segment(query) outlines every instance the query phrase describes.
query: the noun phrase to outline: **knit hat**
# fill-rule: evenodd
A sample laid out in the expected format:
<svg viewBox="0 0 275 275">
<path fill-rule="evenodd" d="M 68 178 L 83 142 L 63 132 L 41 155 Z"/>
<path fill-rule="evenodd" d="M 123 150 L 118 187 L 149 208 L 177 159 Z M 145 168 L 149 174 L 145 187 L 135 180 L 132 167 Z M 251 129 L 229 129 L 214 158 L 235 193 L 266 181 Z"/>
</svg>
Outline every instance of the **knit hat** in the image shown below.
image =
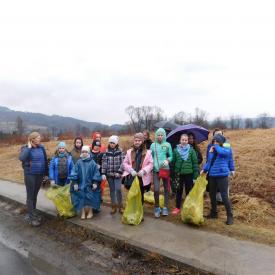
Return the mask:
<svg viewBox="0 0 275 275">
<path fill-rule="evenodd" d="M 115 135 L 112 135 L 109 139 L 108 143 L 109 141 L 109 143 L 113 143 L 117 145 L 119 141 L 119 137 Z"/>
<path fill-rule="evenodd" d="M 225 143 L 226 140 L 224 136 L 220 134 L 216 134 L 216 136 L 215 134 L 212 140 L 212 141 L 216 141 L 220 144 L 221 144 Z"/>
<path fill-rule="evenodd" d="M 101 142 L 97 140 L 94 140 L 92 144 L 92 149 L 96 146 L 101 147 Z"/>
<path fill-rule="evenodd" d="M 57 147 L 58 149 L 61 148 L 66 148 L 66 143 L 62 141 L 60 142 L 59 143 Z"/>
<path fill-rule="evenodd" d="M 89 153 L 90 153 L 90 147 L 86 145 L 84 145 L 81 150 L 81 152 L 85 151 Z"/>
<path fill-rule="evenodd" d="M 33 132 L 31 133 L 30 133 L 28 137 L 28 141 L 32 141 L 33 140 L 39 136 L 41 135 L 37 132 Z"/>
<path fill-rule="evenodd" d="M 139 132 L 140 133 L 136 133 L 134 136 L 134 139 L 138 139 L 142 141 L 143 143 L 144 141 L 144 137 L 143 133 Z"/>
</svg>

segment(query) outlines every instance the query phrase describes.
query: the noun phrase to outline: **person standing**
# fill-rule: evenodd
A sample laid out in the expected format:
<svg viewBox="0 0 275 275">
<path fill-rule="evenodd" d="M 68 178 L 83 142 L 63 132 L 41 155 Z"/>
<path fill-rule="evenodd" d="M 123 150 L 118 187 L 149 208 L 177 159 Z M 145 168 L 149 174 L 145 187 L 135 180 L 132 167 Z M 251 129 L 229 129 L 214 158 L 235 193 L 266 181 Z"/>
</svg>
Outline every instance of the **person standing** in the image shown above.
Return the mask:
<svg viewBox="0 0 275 275">
<path fill-rule="evenodd" d="M 136 133 L 134 136 L 134 140 L 132 148 L 128 150 L 125 157 L 123 162 L 123 166 L 124 170 L 123 177 L 130 175 L 133 177 L 138 176 L 142 198 L 142 204 L 144 204 L 144 195 L 145 191 L 149 191 L 150 189 L 152 174 L 153 164 L 153 160 L 152 156 L 151 151 L 146 149 L 144 142 L 144 138 L 143 133 Z"/>
<path fill-rule="evenodd" d="M 228 188 L 228 177 L 235 169 L 232 150 L 231 147 L 225 147 L 223 146 L 226 140 L 224 136 L 220 134 L 216 134 L 213 138 L 212 142 L 213 144 L 209 151 L 209 156 L 206 164 L 200 174 L 207 173 L 208 175 L 208 179 L 209 189 L 211 204 L 211 211 L 209 217 L 214 219 L 218 217 L 217 208 L 217 202 L 216 197 L 217 189 L 219 189 L 226 211 L 227 215 L 227 219 L 226 224 L 229 225 L 233 224 L 233 215 L 232 210 L 231 203 L 229 199 Z"/>
<path fill-rule="evenodd" d="M 22 166 L 24 170 L 24 180 L 26 188 L 27 198 L 26 202 L 27 206 L 27 215 L 26 219 L 30 225 L 36 227 L 41 225 L 42 218 L 41 217 L 36 210 L 37 200 L 38 193 L 42 184 L 43 179 L 48 173 L 48 168 L 47 157 L 46 152 L 44 147 L 41 143 L 41 135 L 37 132 L 32 132 L 28 137 L 28 144 L 22 147 L 20 152 L 19 159 L 22 163 Z"/>
<path fill-rule="evenodd" d="M 111 213 L 112 215 L 116 213 L 118 207 L 119 213 L 123 213 L 122 193 L 121 188 L 123 169 L 123 165 L 124 155 L 123 151 L 119 147 L 119 136 L 112 135 L 109 139 L 109 145 L 106 152 L 103 156 L 102 161 L 102 176 L 103 180 L 107 180 L 109 185 L 112 208 Z"/>
<path fill-rule="evenodd" d="M 80 137 L 76 137 L 74 140 L 74 147 L 70 153 L 72 157 L 73 163 L 76 164 L 76 163 L 80 158 L 81 151 L 83 144 L 83 139 Z"/>
<path fill-rule="evenodd" d="M 66 143 L 64 142 L 60 142 L 57 147 L 57 150 L 50 163 L 49 175 L 49 179 L 52 187 L 60 186 L 64 186 L 64 185 L 69 183 L 69 176 L 72 170 L 74 163 L 73 165 L 72 157 L 66 150 Z"/>
<path fill-rule="evenodd" d="M 193 133 L 189 133 L 188 136 L 188 142 L 192 147 L 195 150 L 199 166 L 200 165 L 201 165 L 203 161 L 203 157 L 200 149 L 196 141 L 196 139 Z"/>
<path fill-rule="evenodd" d="M 150 132 L 148 130 L 144 130 L 143 133 L 144 139 L 144 143 L 147 150 L 150 150 L 151 145 L 153 142 L 150 137 Z"/>
<path fill-rule="evenodd" d="M 70 190 L 71 193 L 72 203 L 77 213 L 81 213 L 81 219 L 91 219 L 93 216 L 93 209 L 99 212 L 100 206 L 101 193 L 100 188 L 100 183 L 102 179 L 97 166 L 91 156 L 89 146 L 83 146 L 81 152 L 80 158 L 77 162 L 73 169 L 69 178 L 72 182 Z"/>
<path fill-rule="evenodd" d="M 159 128 L 155 134 L 155 142 L 151 144 L 150 150 L 151 150 L 153 158 L 153 163 L 154 167 L 153 172 L 154 192 L 155 204 L 154 214 L 156 218 L 160 218 L 161 212 L 163 216 L 167 216 L 169 214 L 168 210 L 169 198 L 169 188 L 170 188 L 169 184 L 170 178 L 169 174 L 170 170 L 169 165 L 172 161 L 173 157 L 172 148 L 170 143 L 166 142 L 166 133 L 163 128 Z M 164 206 L 162 210 L 159 206 L 160 182 L 161 178 L 163 183 L 164 189 Z M 160 171 L 164 173 L 166 175 L 160 175 Z"/>
<path fill-rule="evenodd" d="M 180 143 L 174 150 L 173 155 L 173 159 L 174 169 L 177 177 L 178 183 L 176 197 L 176 208 L 171 212 L 175 215 L 179 214 L 182 203 L 183 186 L 185 190 L 186 197 L 192 189 L 194 184 L 194 179 L 195 181 L 199 174 L 199 168 L 198 164 L 197 155 L 195 151 L 192 146 L 188 142 L 189 140 L 187 135 L 183 134 L 180 139 Z"/>
</svg>

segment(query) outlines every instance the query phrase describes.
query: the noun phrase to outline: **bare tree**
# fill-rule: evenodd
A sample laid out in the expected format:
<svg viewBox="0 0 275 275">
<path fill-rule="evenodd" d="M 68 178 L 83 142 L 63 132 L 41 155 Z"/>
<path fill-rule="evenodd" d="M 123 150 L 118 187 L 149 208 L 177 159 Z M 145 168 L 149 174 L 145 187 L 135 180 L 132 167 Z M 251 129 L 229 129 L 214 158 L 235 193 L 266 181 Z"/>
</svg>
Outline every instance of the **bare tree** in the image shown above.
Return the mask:
<svg viewBox="0 0 275 275">
<path fill-rule="evenodd" d="M 220 117 L 217 117 L 212 121 L 211 126 L 213 129 L 216 128 L 222 129 L 226 129 L 227 127 L 226 121 L 224 120 Z"/>
<path fill-rule="evenodd" d="M 231 115 L 230 118 L 229 122 L 231 130 L 232 129 L 240 129 L 242 125 L 242 119 L 240 115 Z"/>
<path fill-rule="evenodd" d="M 208 115 L 207 112 L 198 108 L 195 109 L 195 114 L 193 118 L 192 117 L 192 122 L 197 125 L 207 128 L 209 127 L 209 124 L 207 119 Z"/>
<path fill-rule="evenodd" d="M 173 117 L 174 122 L 181 125 L 187 124 L 192 122 L 192 118 L 191 114 L 186 113 L 183 111 L 179 111 L 181 112 L 176 113 Z"/>
<path fill-rule="evenodd" d="M 258 127 L 263 129 L 267 129 L 272 127 L 272 120 L 268 113 L 263 113 L 259 115 L 257 119 L 257 125 Z"/>
<path fill-rule="evenodd" d="M 159 121 L 163 120 L 164 117 L 163 114 L 164 113 L 162 109 L 156 106 L 147 106 L 135 107 L 131 105 L 126 108 L 125 111 L 129 116 L 130 120 L 129 123 L 132 129 L 132 131 L 137 132 L 141 131 L 144 129 L 152 130 L 155 123 Z"/>
<path fill-rule="evenodd" d="M 245 121 L 245 128 L 248 129 L 252 129 L 253 127 L 253 120 L 250 118 L 246 118 Z"/>
<path fill-rule="evenodd" d="M 16 130 L 18 135 L 21 136 L 24 132 L 24 126 L 22 118 L 19 116 L 17 116 L 16 121 Z"/>
</svg>

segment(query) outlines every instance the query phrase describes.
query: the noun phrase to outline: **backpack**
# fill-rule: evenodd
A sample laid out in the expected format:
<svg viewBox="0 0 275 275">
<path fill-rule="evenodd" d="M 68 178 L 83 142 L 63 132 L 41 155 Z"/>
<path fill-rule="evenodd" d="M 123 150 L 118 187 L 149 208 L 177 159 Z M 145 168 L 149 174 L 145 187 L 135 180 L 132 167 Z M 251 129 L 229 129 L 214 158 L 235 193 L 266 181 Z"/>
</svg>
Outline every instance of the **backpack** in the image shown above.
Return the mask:
<svg viewBox="0 0 275 275">
<path fill-rule="evenodd" d="M 61 157 L 63 158 L 58 158 L 58 178 L 63 179 L 67 178 L 68 174 L 67 163 L 67 157 Z"/>
</svg>

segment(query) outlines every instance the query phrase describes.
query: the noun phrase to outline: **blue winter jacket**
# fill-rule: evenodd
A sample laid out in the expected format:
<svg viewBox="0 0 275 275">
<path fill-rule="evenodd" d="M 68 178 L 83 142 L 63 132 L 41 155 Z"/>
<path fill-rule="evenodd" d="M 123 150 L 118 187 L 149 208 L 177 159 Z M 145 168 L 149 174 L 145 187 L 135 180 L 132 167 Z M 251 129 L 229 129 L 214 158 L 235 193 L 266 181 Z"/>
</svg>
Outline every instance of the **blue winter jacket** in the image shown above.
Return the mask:
<svg viewBox="0 0 275 275">
<path fill-rule="evenodd" d="M 58 183 L 59 185 L 60 181 L 58 174 L 58 165 L 59 159 L 58 155 L 57 155 L 53 157 L 50 163 L 49 172 L 49 178 L 50 180 L 54 180 L 57 185 Z M 74 165 L 72 160 L 72 156 L 67 154 L 67 179 L 66 184 L 70 182 L 69 177 L 73 168 Z M 63 183 L 62 184 L 63 186 Z"/>
<path fill-rule="evenodd" d="M 203 172 L 208 172 L 209 176 L 214 177 L 222 177 L 229 176 L 229 175 L 231 171 L 235 171 L 235 169 L 232 150 L 231 147 L 222 147 L 219 145 L 214 145 L 214 152 L 210 153 L 209 151 L 207 162 L 204 166 L 203 170 L 205 171 Z M 212 160 L 215 155 L 216 153 L 216 159 L 213 164 L 211 167 L 211 164 Z"/>
<path fill-rule="evenodd" d="M 22 163 L 22 165 L 25 174 L 46 175 L 47 175 L 48 171 L 47 157 L 46 152 L 44 146 L 40 145 L 36 147 L 28 148 L 27 144 L 21 148 L 20 156 L 19 154 L 19 159 Z"/>
</svg>

